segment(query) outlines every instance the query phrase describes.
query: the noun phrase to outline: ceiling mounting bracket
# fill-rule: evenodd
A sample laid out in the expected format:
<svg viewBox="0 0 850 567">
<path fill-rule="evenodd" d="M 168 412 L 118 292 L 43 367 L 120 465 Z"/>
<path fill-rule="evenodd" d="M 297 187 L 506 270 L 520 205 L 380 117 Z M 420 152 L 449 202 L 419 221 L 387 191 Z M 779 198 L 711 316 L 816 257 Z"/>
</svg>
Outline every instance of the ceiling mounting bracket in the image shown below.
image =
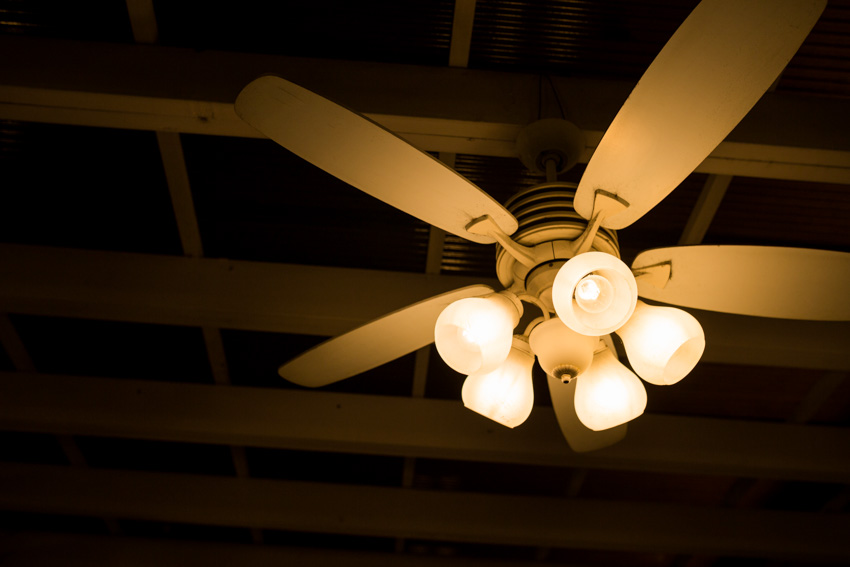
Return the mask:
<svg viewBox="0 0 850 567">
<path fill-rule="evenodd" d="M 539 174 L 546 174 L 549 178 L 554 170 L 555 175 L 563 173 L 573 167 L 580 159 L 584 153 L 586 145 L 583 132 L 574 124 L 566 120 L 552 118 L 535 121 L 529 124 L 520 131 L 516 141 L 516 151 L 519 158 L 528 169 Z"/>
</svg>

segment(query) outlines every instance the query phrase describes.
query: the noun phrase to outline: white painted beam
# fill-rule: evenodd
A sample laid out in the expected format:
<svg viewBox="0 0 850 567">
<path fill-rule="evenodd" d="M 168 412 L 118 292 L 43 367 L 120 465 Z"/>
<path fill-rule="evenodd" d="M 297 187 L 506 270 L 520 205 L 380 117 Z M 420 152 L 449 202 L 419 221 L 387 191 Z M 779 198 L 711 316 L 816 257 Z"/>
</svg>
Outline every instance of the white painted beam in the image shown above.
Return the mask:
<svg viewBox="0 0 850 567">
<path fill-rule="evenodd" d="M 134 39 L 137 43 L 150 44 L 156 43 L 158 38 L 158 27 L 153 4 L 153 0 L 126 0 L 126 5 Z"/>
<path fill-rule="evenodd" d="M 701 191 L 696 204 L 689 217 L 678 243 L 680 245 L 695 245 L 701 243 L 713 219 L 732 180 L 733 176 L 710 174 Z"/>
<path fill-rule="evenodd" d="M 19 245 L 0 245 L 0 311 L 61 316 L 321 335 L 332 335 L 343 332 L 388 312 L 437 294 L 481 282 L 469 277 L 441 276 L 359 269 L 347 269 L 173 256 L 106 252 Z"/>
<path fill-rule="evenodd" d="M 303 59 L 299 58 L 189 50 L 155 46 L 103 44 L 27 38 L 5 37 L 0 38 L 0 56 L 6 54 L 0 85 L 0 118 L 85 125 L 241 136 L 259 136 L 236 117 L 231 105 L 241 87 L 263 73 L 274 72 L 360 111 L 425 150 L 513 157 L 515 138 L 520 128 L 537 117 L 538 81 L 534 75 L 462 69 Z M 696 170 L 711 173 L 843 183 L 850 183 L 850 141 L 842 134 L 850 129 L 850 118 L 841 100 L 814 99 L 769 92 L 729 138 Z M 553 83 L 562 101 L 586 136 L 589 144 L 581 160 L 586 161 L 633 86 L 626 82 L 555 77 Z"/>
<path fill-rule="evenodd" d="M 198 258 L 4 244 L 0 244 L 0 312 L 70 317 L 333 336 L 392 311 L 431 296 L 468 285 L 484 283 L 498 287 L 498 282 L 465 277 Z M 706 331 L 707 347 L 703 360 L 710 362 L 833 370 L 850 370 L 850 323 L 777 320 L 694 311 Z"/>
<path fill-rule="evenodd" d="M 680 553 L 710 553 L 726 556 L 755 556 L 803 560 L 850 560 L 850 516 L 809 513 L 712 508 L 632 502 L 498 495 L 362 486 L 111 470 L 84 470 L 68 467 L 0 464 L 0 504 L 4 509 L 76 515 L 109 515 L 147 520 L 388 537 L 398 537 L 508 545 L 538 545 L 572 548 Z"/>
<path fill-rule="evenodd" d="M 460 401 L 280 389 L 269 389 L 17 373 L 0 373 L 0 427 L 11 430 L 78 435 L 91 435 L 295 449 L 576 467 L 672 472 L 850 483 L 850 429 L 732 420 L 645 415 L 630 424 L 627 439 L 605 450 L 583 454 L 571 453 L 562 437 L 551 408 L 537 406 L 527 422 L 515 430 L 501 427 L 464 408 Z"/>
<path fill-rule="evenodd" d="M 0 535 L 0 552 L 4 567 L 55 567 L 59 557 L 63 567 L 86 567 L 112 565 L 124 567 L 209 567 L 213 565 L 264 567 L 296 566 L 303 567 L 541 567 L 538 562 L 514 561 L 507 562 L 500 559 L 469 558 L 438 556 L 420 556 L 408 554 L 291 547 L 276 545 L 261 546 L 230 543 L 125 538 L 79 535 L 17 532 Z M 560 567 L 581 567 L 571 563 Z"/>
<path fill-rule="evenodd" d="M 467 67 L 469 58 L 474 20 L 476 0 L 455 0 L 449 58 L 448 64 L 452 67 Z"/>
</svg>

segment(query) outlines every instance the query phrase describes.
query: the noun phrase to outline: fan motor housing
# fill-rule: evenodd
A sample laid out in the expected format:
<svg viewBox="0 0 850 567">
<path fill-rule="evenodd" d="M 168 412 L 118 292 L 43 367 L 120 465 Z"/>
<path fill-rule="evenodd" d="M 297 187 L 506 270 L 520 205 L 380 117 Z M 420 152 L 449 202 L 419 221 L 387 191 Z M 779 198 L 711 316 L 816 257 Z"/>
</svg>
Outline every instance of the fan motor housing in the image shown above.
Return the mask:
<svg viewBox="0 0 850 567">
<path fill-rule="evenodd" d="M 500 245 L 496 244 L 496 267 L 498 280 L 507 288 L 520 282 L 529 294 L 539 298 L 550 311 L 554 310 L 551 301 L 551 285 L 558 270 L 573 254 L 570 244 L 582 235 L 589 222 L 574 211 L 573 204 L 577 184 L 566 182 L 548 182 L 520 191 L 509 199 L 505 206 L 517 219 L 519 227 L 510 238 L 523 246 L 542 248 L 545 252 L 544 260 L 536 266 L 528 267 L 519 262 Z M 593 240 L 591 249 L 620 257 L 618 240 L 614 230 L 600 228 Z M 547 243 L 552 250 L 546 250 Z"/>
</svg>

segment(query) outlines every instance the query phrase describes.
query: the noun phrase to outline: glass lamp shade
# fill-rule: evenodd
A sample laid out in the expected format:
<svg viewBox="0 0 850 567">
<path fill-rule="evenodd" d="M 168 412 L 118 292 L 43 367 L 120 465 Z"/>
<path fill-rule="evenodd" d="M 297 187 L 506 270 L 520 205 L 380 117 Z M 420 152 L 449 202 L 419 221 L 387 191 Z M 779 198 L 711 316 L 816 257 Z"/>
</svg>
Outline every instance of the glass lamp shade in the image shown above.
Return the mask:
<svg viewBox="0 0 850 567">
<path fill-rule="evenodd" d="M 631 366 L 640 377 L 650 383 L 658 385 L 671 385 L 681 380 L 695 367 L 703 353 L 705 346 L 705 340 L 702 327 L 692 315 L 680 309 L 670 307 L 650 306 L 638 300 L 634 313 L 629 321 L 616 332 L 622 340 Z"/>
<path fill-rule="evenodd" d="M 514 303 L 503 295 L 496 293 L 488 296 L 461 299 L 451 304 L 442 311 L 437 320 L 435 327 L 435 345 L 442 359 L 454 370 L 464 375 L 490 371 L 500 365 L 507 357 L 511 349 L 513 330 L 518 322 L 520 314 Z"/>
<path fill-rule="evenodd" d="M 558 318 L 552 318 L 534 327 L 529 336 L 529 343 L 541 367 L 548 375 L 564 381 L 568 381 L 584 372 L 591 365 L 594 350 L 598 343 L 598 338 L 577 333 L 568 327 Z"/>
<path fill-rule="evenodd" d="M 532 377 L 532 369 L 535 357 L 525 339 L 517 336 L 513 338 L 513 345 L 508 356 L 504 362 L 492 371 L 473 374 L 467 377 L 462 388 L 462 399 L 465 407 L 508 427 L 512 428 L 524 422 L 531 413 L 534 399 Z"/>
<path fill-rule="evenodd" d="M 637 299 L 637 285 L 630 269 L 620 260 L 614 256 L 601 252 L 588 252 L 576 256 L 566 262 L 555 277 L 552 289 L 554 308 L 560 319 L 569 327 L 579 333 L 592 336 L 606 335 L 616 330 L 628 320 L 634 310 Z"/>
<path fill-rule="evenodd" d="M 595 431 L 600 431 L 614 427 L 636 418 L 644 412 L 647 401 L 646 391 L 640 379 L 620 362 L 609 349 L 605 349 L 595 354 L 590 368 L 577 379 L 575 394 L 575 408 L 578 418 L 586 427 Z"/>
</svg>

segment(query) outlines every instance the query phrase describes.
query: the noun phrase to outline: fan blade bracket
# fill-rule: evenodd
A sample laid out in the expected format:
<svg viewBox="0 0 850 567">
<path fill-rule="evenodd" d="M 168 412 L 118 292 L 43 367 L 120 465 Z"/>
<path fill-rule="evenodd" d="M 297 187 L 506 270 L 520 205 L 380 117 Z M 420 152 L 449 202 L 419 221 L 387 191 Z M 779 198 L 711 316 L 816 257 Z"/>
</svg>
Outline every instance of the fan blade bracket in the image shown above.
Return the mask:
<svg viewBox="0 0 850 567">
<path fill-rule="evenodd" d="M 593 209 L 589 218 L 589 222 L 585 230 L 573 243 L 573 256 L 589 251 L 596 235 L 600 227 L 606 219 L 628 209 L 629 202 L 615 194 L 602 189 L 597 189 L 594 193 Z"/>
<path fill-rule="evenodd" d="M 647 283 L 657 289 L 663 289 L 671 279 L 672 275 L 672 262 L 668 260 L 656 264 L 637 268 L 632 267 L 632 272 L 635 277 L 636 281 Z"/>
<path fill-rule="evenodd" d="M 472 220 L 465 228 L 469 233 L 490 238 L 494 241 L 502 246 L 509 254 L 526 267 L 532 268 L 538 265 L 541 261 L 540 254 L 536 252 L 534 248 L 528 247 L 520 244 L 511 239 L 508 233 L 502 230 L 493 218 L 488 215 L 485 215 Z"/>
<path fill-rule="evenodd" d="M 827 0 L 775 0 L 768 2 L 753 0 L 702 0 L 669 40 L 639 81 L 606 131 L 587 165 L 574 198 L 576 212 L 591 219 L 595 189 L 602 187 L 626 198 L 630 203 L 628 210 L 604 219 L 603 227 L 616 230 L 627 227 L 653 208 L 682 182 L 732 131 L 769 88 L 791 59 L 822 13 Z"/>
</svg>

